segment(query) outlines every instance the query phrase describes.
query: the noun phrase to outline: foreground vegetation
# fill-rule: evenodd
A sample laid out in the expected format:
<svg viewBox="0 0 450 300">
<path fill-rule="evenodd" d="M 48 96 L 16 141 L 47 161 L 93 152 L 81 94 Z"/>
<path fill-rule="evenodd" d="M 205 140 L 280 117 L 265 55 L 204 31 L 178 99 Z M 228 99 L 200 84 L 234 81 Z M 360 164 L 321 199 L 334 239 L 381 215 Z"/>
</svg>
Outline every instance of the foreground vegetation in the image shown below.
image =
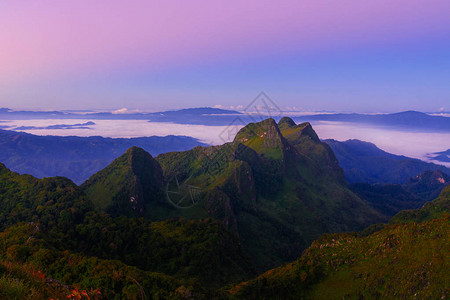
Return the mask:
<svg viewBox="0 0 450 300">
<path fill-rule="evenodd" d="M 297 261 L 267 272 L 252 280 L 244 282 L 229 289 L 229 293 L 237 298 L 252 299 L 365 299 L 447 299 L 450 295 L 450 274 L 448 270 L 450 266 L 450 217 L 448 208 L 450 203 L 450 185 L 441 194 L 439 198 L 422 209 L 402 212 L 393 219 L 393 224 L 373 226 L 360 233 L 326 234 L 312 244 Z"/>
<path fill-rule="evenodd" d="M 399 298 L 444 298 L 449 296 L 449 223 L 450 186 L 443 190 L 439 197 L 419 210 L 403 211 L 392 218 L 389 224 L 376 224 L 356 233 L 348 230 L 358 230 L 384 218 L 349 190 L 332 151 L 322 143 L 308 123 L 297 125 L 287 117 L 277 124 L 271 119 L 245 127 L 238 134 L 234 142 L 220 146 L 162 155 L 155 159 L 142 149 L 133 147 L 80 187 L 64 177 L 38 179 L 12 172 L 0 163 L 0 299 L 163 299 L 284 299 Z M 164 185 L 172 175 L 186 176 L 190 174 L 195 186 L 201 186 L 200 200 L 189 208 L 176 209 L 163 199 Z M 217 168 L 211 169 L 210 158 L 219 155 Z M 256 278 L 257 273 L 282 265 Z M 322 235 L 322 232 L 348 232 Z"/>
</svg>

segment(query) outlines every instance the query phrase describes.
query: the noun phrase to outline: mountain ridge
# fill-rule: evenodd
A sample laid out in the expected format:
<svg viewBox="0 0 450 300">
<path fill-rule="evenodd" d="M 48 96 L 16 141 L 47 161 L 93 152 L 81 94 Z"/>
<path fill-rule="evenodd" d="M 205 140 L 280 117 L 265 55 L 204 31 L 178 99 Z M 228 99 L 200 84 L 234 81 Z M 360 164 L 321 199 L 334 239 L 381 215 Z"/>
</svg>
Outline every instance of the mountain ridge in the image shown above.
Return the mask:
<svg viewBox="0 0 450 300">
<path fill-rule="evenodd" d="M 351 183 L 365 182 L 373 184 L 378 183 L 405 184 L 408 179 L 428 170 L 439 170 L 450 175 L 450 169 L 443 166 L 425 162 L 418 159 L 415 159 L 404 156 L 396 155 L 386 152 L 378 148 L 375 144 L 354 139 L 341 142 L 332 139 L 328 139 L 323 141 L 330 146 L 338 159 L 340 165 L 343 169 L 347 180 Z"/>
<path fill-rule="evenodd" d="M 322 233 L 361 229 L 374 222 L 379 222 L 385 218 L 349 190 L 342 171 L 330 147 L 320 141 L 309 123 L 294 125 L 293 120 L 286 119 L 278 125 L 273 118 L 256 123 L 251 123 L 241 129 L 232 142 L 217 146 L 199 147 L 183 152 L 171 152 L 158 155 L 155 159 L 161 166 L 166 186 L 160 186 L 160 192 L 166 192 L 166 199 L 150 209 L 153 213 L 149 216 L 152 220 L 177 217 L 192 219 L 212 217 L 222 222 L 228 229 L 239 237 L 245 249 L 255 255 L 255 263 L 262 269 L 294 257 Z M 187 194 L 179 193 L 183 186 L 185 193 L 195 187 L 197 192 L 196 200 Z M 129 199 L 133 195 L 125 193 L 123 199 Z M 269 244 L 274 240 L 278 241 L 274 246 Z M 90 189 L 96 189 L 94 184 Z"/>
<path fill-rule="evenodd" d="M 135 215 L 143 216 L 145 208 L 147 209 L 151 202 L 157 202 L 159 198 L 163 197 L 159 187 L 164 184 L 161 167 L 148 152 L 140 148 L 133 146 L 124 153 L 123 155 L 116 159 L 104 169 L 94 174 L 84 183 L 80 186 L 85 192 L 87 196 L 98 209 L 103 210 L 114 216 L 122 214 L 130 216 Z"/>
</svg>

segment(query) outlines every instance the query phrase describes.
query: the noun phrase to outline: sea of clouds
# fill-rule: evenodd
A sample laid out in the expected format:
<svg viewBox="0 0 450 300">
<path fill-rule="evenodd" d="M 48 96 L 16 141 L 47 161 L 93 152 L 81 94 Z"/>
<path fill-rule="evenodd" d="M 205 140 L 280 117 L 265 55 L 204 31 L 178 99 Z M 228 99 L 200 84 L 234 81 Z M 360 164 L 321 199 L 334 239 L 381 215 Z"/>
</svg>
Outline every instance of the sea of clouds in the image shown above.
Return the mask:
<svg viewBox="0 0 450 300">
<path fill-rule="evenodd" d="M 21 127 L 32 129 L 16 130 L 39 135 L 78 136 L 99 136 L 117 138 L 124 138 L 154 136 L 181 135 L 194 137 L 202 142 L 213 145 L 221 144 L 232 140 L 236 132 L 242 127 L 241 125 L 223 126 L 192 125 L 155 122 L 150 122 L 143 120 L 94 120 L 95 123 L 84 128 L 78 128 L 77 126 L 54 129 L 47 127 L 60 124 L 69 125 L 74 125 L 87 122 L 85 120 L 71 119 L 53 120 L 14 120 L 2 122 L 2 126 L 7 126 L 3 129 L 14 130 Z M 381 149 L 390 153 L 431 161 L 427 154 L 443 151 L 450 148 L 450 133 L 438 133 L 397 130 L 389 128 L 376 127 L 364 124 L 337 122 L 317 121 L 312 123 L 313 127 L 321 139 L 334 139 L 340 141 L 351 139 L 357 139 L 373 143 Z M 450 167 L 450 163 L 432 161 Z"/>
</svg>

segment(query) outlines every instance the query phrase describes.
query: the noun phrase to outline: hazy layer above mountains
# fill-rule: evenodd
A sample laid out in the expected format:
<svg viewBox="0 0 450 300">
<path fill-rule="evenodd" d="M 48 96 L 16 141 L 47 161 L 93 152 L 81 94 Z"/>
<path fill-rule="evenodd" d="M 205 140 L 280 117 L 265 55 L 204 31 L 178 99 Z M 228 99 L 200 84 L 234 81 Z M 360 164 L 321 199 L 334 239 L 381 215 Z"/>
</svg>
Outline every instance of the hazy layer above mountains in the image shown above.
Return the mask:
<svg viewBox="0 0 450 300">
<path fill-rule="evenodd" d="M 22 131 L 39 135 L 82 136 L 97 136 L 122 138 L 175 135 L 185 135 L 194 137 L 204 143 L 216 145 L 231 141 L 235 134 L 246 124 L 264 119 L 269 113 L 242 112 L 212 108 L 196 108 L 152 113 L 123 113 L 127 110 L 119 110 L 115 112 L 49 112 L 15 111 L 7 109 L 0 109 L 0 129 Z M 322 139 L 333 139 L 342 141 L 350 139 L 358 139 L 374 143 L 382 149 L 388 152 L 438 163 L 450 166 L 448 154 L 443 153 L 450 148 L 450 118 L 442 116 L 434 116 L 418 112 L 410 111 L 392 114 L 335 114 L 331 113 L 323 114 L 307 115 L 297 112 L 287 112 L 295 121 L 309 121 Z M 284 112 L 278 111 L 270 111 L 275 120 L 279 119 Z"/>
<path fill-rule="evenodd" d="M 386 126 L 399 129 L 439 132 L 450 132 L 450 118 L 442 116 L 437 116 L 415 111 L 407 111 L 395 113 L 384 114 L 336 113 L 325 113 L 327 114 L 282 111 L 271 107 L 266 111 L 262 108 L 255 107 L 255 110 L 247 110 L 243 111 L 227 110 L 216 108 L 203 107 L 150 113 L 122 113 L 122 109 L 114 112 L 87 112 L 79 113 L 75 112 L 53 111 L 17 111 L 4 108 L 0 108 L 0 119 L 7 120 L 40 119 L 70 119 L 125 120 L 147 120 L 151 122 L 166 122 L 182 124 L 209 125 L 229 125 L 237 118 L 241 120 L 241 123 L 246 123 L 263 120 L 271 117 L 277 120 L 286 115 L 291 117 L 296 121 L 327 121 L 357 123 L 367 124 L 386 127 Z"/>
<path fill-rule="evenodd" d="M 12 170 L 22 173 L 29 173 L 37 177 L 55 176 L 57 175 L 69 177 L 77 183 L 81 183 L 91 175 L 105 166 L 131 146 L 139 146 L 153 154 L 190 149 L 198 145 L 205 145 L 200 141 L 206 141 L 210 144 L 220 144 L 230 141 L 243 125 L 221 126 L 187 125 L 168 123 L 153 123 L 142 120 L 96 120 L 94 124 L 83 120 L 14 120 L 15 125 L 52 129 L 33 129 L 25 130 L 36 135 L 4 130 L 0 132 L 0 144 L 1 148 L 0 159 Z M 382 150 L 371 144 L 358 141 L 334 142 L 329 145 L 340 145 L 333 148 L 344 171 L 347 179 L 351 182 L 388 183 L 403 183 L 409 178 L 429 169 L 439 169 L 450 175 L 449 169 L 410 158 L 417 158 L 449 165 L 446 161 L 448 154 L 444 151 L 438 154 L 432 153 L 449 147 L 450 134 L 440 133 L 424 133 L 404 132 L 337 122 L 326 123 L 320 121 L 312 125 L 321 138 L 342 140 L 357 139 L 374 142 Z M 117 137 L 130 136 L 145 136 L 141 138 L 129 139 L 120 139 L 102 138 L 97 135 Z M 196 137 L 168 136 L 172 134 L 179 135 L 185 134 Z M 92 137 L 73 137 L 73 135 L 87 135 Z M 62 136 L 38 136 L 50 134 Z M 56 126 L 55 122 L 66 126 Z M 90 129 L 79 128 L 81 125 Z M 11 124 L 6 121 L 0 124 Z M 400 154 L 408 157 L 400 156 L 393 154 Z M 162 138 L 155 135 L 167 136 Z"/>
</svg>

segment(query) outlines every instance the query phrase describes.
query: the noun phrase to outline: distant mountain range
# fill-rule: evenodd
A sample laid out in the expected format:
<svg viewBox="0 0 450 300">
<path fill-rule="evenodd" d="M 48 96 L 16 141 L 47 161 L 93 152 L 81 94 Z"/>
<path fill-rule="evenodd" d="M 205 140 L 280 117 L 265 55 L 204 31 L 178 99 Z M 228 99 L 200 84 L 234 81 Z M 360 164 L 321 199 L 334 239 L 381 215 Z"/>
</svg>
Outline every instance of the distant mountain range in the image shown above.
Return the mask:
<svg viewBox="0 0 450 300">
<path fill-rule="evenodd" d="M 436 132 L 450 132 L 450 117 L 438 116 L 433 116 L 425 113 L 414 111 L 405 111 L 403 112 L 388 114 L 359 114 L 355 113 L 349 114 L 321 114 L 297 117 L 293 119 L 300 121 L 326 121 L 343 122 L 360 123 L 406 130 L 412 130 L 425 132 L 429 131 Z"/>
<path fill-rule="evenodd" d="M 18 111 L 5 108 L 0 108 L 0 119 L 6 120 L 19 119 L 105 119 L 112 120 L 117 119 L 126 120 L 130 119 L 137 120 L 152 120 L 164 122 L 164 120 L 171 122 L 176 121 L 180 116 L 183 120 L 193 116 L 194 119 L 198 117 L 205 117 L 207 121 L 210 115 L 214 115 L 217 119 L 218 116 L 235 115 L 242 115 L 238 111 L 207 107 L 202 107 L 200 108 L 191 108 L 176 110 L 171 110 L 159 112 L 148 113 L 130 112 L 93 112 L 85 111 L 81 112 L 65 111 Z"/>
<path fill-rule="evenodd" d="M 429 158 L 437 161 L 446 163 L 450 163 L 450 149 L 448 149 L 448 150 L 440 152 L 433 153 L 428 156 Z"/>
<path fill-rule="evenodd" d="M 197 146 L 206 145 L 191 137 L 177 136 L 130 138 L 74 137 L 40 136 L 12 131 L 0 130 L 0 161 L 4 162 L 6 166 L 17 172 L 30 174 L 39 178 L 55 176 L 66 176 L 78 184 L 85 181 L 94 173 L 105 167 L 115 158 L 132 146 L 139 146 L 155 156 L 166 152 L 187 150 Z M 350 140 L 343 142 L 332 140 L 323 140 L 331 147 L 337 158 L 347 180 L 351 183 L 362 182 L 374 184 L 381 183 L 404 184 L 408 179 L 428 170 L 439 170 L 450 175 L 450 169 L 443 166 L 389 153 L 377 148 L 374 144 L 357 140 Z M 438 153 L 444 159 L 448 156 L 447 152 Z M 75 124 L 84 127 L 92 123 Z"/>
<path fill-rule="evenodd" d="M 173 151 L 187 150 L 204 144 L 193 138 L 184 136 L 171 136 L 161 137 L 157 136 L 127 139 L 123 138 L 83 137 L 38 136 L 19 132 L 0 130 L 0 161 L 15 172 L 30 174 L 39 178 L 55 176 L 65 176 L 80 184 L 86 180 L 94 173 L 104 168 L 127 149 L 133 146 L 141 147 L 153 155 Z"/>
<path fill-rule="evenodd" d="M 152 122 L 169 122 L 181 124 L 214 125 L 228 125 L 234 122 L 239 125 L 262 120 L 271 117 L 278 121 L 281 117 L 283 113 L 282 111 L 268 113 L 263 111 L 249 114 L 233 110 L 227 110 L 216 108 L 204 107 L 149 113 L 124 113 L 102 112 L 82 113 L 54 111 L 16 111 L 5 108 L 0 109 L 0 120 L 27 119 L 88 119 L 92 120 L 99 119 L 142 120 L 148 120 Z M 386 114 L 359 114 L 355 113 L 349 114 L 336 113 L 324 114 L 315 114 L 299 116 L 291 116 L 294 120 L 300 122 L 327 121 L 361 123 L 405 130 L 413 130 L 425 132 L 450 132 L 450 118 L 442 116 L 433 116 L 425 113 L 414 111 L 407 111 L 403 112 Z M 235 122 L 237 118 L 240 122 Z"/>
<path fill-rule="evenodd" d="M 337 158 L 341 167 L 343 168 L 346 179 L 351 183 L 361 182 L 370 183 L 383 183 L 404 184 L 408 179 L 417 175 L 427 170 L 439 170 L 450 175 L 450 169 L 443 166 L 425 162 L 420 160 L 392 154 L 386 152 L 376 147 L 374 144 L 357 140 L 348 140 L 344 142 L 329 139 L 323 141 L 331 147 Z"/>
</svg>

